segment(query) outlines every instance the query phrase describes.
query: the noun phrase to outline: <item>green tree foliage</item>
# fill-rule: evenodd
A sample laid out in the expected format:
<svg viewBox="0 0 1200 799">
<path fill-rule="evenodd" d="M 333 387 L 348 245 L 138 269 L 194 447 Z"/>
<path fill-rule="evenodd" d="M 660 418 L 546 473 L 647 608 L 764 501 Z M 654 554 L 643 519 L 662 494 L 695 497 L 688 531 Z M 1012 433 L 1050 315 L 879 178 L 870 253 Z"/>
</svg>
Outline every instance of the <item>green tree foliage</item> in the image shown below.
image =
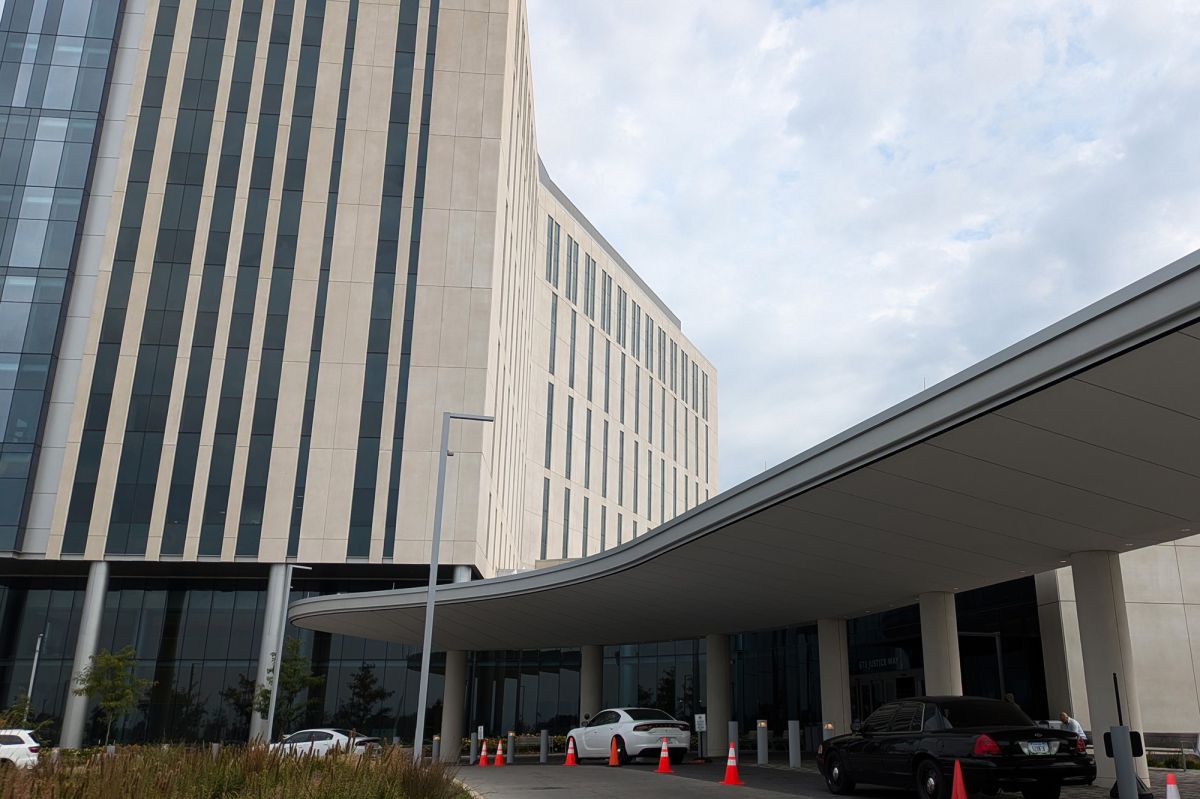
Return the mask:
<svg viewBox="0 0 1200 799">
<path fill-rule="evenodd" d="M 350 690 L 347 700 L 341 703 L 333 721 L 339 725 L 362 731 L 385 725 L 380 725 L 382 704 L 395 693 L 380 687 L 375 671 L 374 664 L 363 663 L 351 677 L 349 686 Z"/>
<path fill-rule="evenodd" d="M 104 649 L 91 656 L 89 664 L 78 677 L 74 693 L 97 702 L 98 710 L 106 725 L 104 745 L 109 743 L 113 721 L 135 709 L 147 689 L 153 685 L 154 681 L 138 677 L 134 672 L 136 654 L 132 646 L 128 645 L 114 653 Z"/>
<path fill-rule="evenodd" d="M 307 712 L 319 704 L 319 698 L 312 695 L 312 690 L 324 684 L 325 676 L 312 674 L 309 658 L 300 653 L 301 643 L 300 638 L 290 637 L 285 640 L 279 676 L 279 693 L 275 709 L 274 728 L 271 732 L 272 740 L 283 731 L 288 730 L 303 719 Z M 264 720 L 270 714 L 271 689 L 276 665 L 274 654 L 267 675 L 267 684 L 259 687 L 255 695 L 254 708 Z"/>
</svg>

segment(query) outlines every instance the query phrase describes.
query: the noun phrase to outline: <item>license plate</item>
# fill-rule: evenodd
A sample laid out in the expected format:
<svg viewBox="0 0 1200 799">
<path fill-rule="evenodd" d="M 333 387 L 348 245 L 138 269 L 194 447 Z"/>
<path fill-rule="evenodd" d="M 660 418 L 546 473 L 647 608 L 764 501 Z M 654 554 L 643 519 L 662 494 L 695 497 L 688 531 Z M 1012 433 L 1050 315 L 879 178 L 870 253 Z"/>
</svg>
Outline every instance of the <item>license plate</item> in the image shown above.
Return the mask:
<svg viewBox="0 0 1200 799">
<path fill-rule="evenodd" d="M 1040 742 L 1036 741 L 1029 743 L 1030 754 L 1039 755 L 1049 754 L 1050 750 L 1049 742 Z"/>
</svg>

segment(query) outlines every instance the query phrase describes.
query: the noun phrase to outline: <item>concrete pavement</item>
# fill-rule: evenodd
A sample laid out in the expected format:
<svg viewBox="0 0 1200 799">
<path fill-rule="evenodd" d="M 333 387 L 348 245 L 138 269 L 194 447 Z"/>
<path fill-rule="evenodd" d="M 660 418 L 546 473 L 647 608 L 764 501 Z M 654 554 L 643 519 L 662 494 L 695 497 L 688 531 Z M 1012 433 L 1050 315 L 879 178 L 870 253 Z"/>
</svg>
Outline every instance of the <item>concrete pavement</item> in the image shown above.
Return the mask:
<svg viewBox="0 0 1200 799">
<path fill-rule="evenodd" d="M 464 766 L 459 773 L 460 778 L 483 799 L 526 799 L 531 796 L 568 796 L 583 799 L 611 799 L 615 794 L 627 799 L 673 799 L 687 797 L 716 797 L 733 795 L 751 799 L 777 799 L 782 795 L 813 799 L 830 797 L 821 777 L 810 767 L 797 771 L 779 767 L 740 766 L 739 771 L 745 787 L 736 788 L 720 785 L 724 770 L 724 761 L 718 763 L 674 766 L 672 775 L 657 775 L 654 764 L 639 764 L 618 768 L 590 762 L 575 768 L 563 768 L 560 763 L 550 765 L 522 764 L 482 769 Z M 915 794 L 894 789 L 862 787 L 854 795 L 872 799 L 907 799 Z M 1063 799 L 1106 799 L 1108 788 L 1095 787 L 1063 789 Z M 1186 776 L 1180 775 L 1181 799 L 1200 799 L 1200 780 L 1191 772 Z M 1150 776 L 1156 797 L 1164 796 L 1165 771 L 1153 769 Z M 1000 796 L 1019 797 L 1019 793 Z"/>
</svg>

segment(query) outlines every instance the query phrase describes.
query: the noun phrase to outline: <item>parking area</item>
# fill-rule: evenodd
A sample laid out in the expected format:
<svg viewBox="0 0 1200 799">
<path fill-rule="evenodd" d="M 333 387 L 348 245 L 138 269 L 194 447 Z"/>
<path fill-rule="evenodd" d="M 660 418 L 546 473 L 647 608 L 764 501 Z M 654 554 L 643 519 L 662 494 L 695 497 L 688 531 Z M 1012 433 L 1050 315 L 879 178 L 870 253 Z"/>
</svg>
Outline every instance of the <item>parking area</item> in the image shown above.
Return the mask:
<svg viewBox="0 0 1200 799">
<path fill-rule="evenodd" d="M 500 768 L 463 767 L 460 776 L 476 795 L 488 799 L 525 799 L 532 796 L 569 796 L 584 799 L 611 799 L 615 794 L 624 799 L 672 799 L 676 797 L 739 796 L 748 799 L 770 799 L 781 796 L 822 798 L 830 796 L 820 776 L 810 767 L 798 771 L 779 767 L 741 766 L 739 770 L 744 787 L 732 787 L 719 784 L 724 772 L 724 763 L 674 766 L 672 775 L 658 775 L 653 764 L 611 768 L 599 763 L 588 763 L 575 768 L 565 768 L 560 765 L 517 764 Z M 1182 799 L 1200 799 L 1200 779 L 1195 771 L 1178 775 Z M 1107 787 L 1063 789 L 1063 799 L 1103 799 L 1109 795 Z M 861 788 L 855 796 L 899 799 L 915 795 L 901 790 Z M 1166 771 L 1152 770 L 1151 781 L 1156 796 L 1163 797 Z"/>
</svg>

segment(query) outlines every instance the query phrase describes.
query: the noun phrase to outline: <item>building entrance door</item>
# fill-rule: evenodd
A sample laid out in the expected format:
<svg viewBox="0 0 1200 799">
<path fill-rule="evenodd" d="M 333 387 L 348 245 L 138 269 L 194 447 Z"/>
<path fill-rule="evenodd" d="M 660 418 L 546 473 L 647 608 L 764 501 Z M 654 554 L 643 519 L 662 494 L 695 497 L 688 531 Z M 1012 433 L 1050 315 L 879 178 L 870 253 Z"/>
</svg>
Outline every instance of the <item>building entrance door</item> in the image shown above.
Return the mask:
<svg viewBox="0 0 1200 799">
<path fill-rule="evenodd" d="M 858 675 L 852 675 L 850 679 L 850 689 L 853 720 L 861 722 L 878 707 L 890 701 L 921 695 L 924 691 L 923 670 L 918 669 L 901 672 L 892 672 Z"/>
</svg>

